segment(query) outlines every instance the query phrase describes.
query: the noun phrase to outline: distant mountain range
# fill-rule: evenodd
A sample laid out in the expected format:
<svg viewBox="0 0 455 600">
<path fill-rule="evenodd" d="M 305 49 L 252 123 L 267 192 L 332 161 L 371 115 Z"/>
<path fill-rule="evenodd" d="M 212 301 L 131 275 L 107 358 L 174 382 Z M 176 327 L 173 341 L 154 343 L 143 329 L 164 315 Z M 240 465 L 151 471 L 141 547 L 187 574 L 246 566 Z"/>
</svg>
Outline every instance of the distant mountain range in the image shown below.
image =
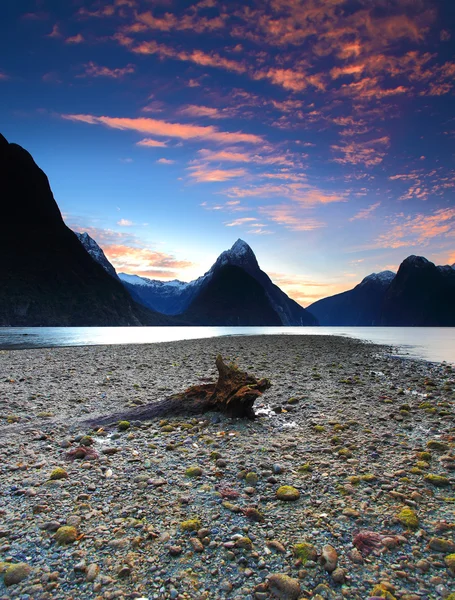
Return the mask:
<svg viewBox="0 0 455 600">
<path fill-rule="evenodd" d="M 401 265 L 396 275 L 390 271 L 370 275 L 351 290 L 318 301 L 305 309 L 285 294 L 260 268 L 254 252 L 247 243 L 239 238 L 229 250 L 222 252 L 209 271 L 189 284 L 178 280 L 164 282 L 124 273 L 118 275 L 100 247 L 87 233 L 74 233 L 64 223 L 46 176 L 27 151 L 0 135 L 0 187 L 5 215 L 1 226 L 0 251 L 2 258 L 2 284 L 0 288 L 0 326 L 179 325 L 214 325 L 295 326 L 318 325 L 373 326 L 455 326 L 455 265 L 439 267 L 422 257 L 410 256 Z"/>
<path fill-rule="evenodd" d="M 127 289 L 146 306 L 154 310 L 170 315 L 193 314 L 193 304 L 203 291 L 206 303 L 210 292 L 205 290 L 216 275 L 220 285 L 220 272 L 224 266 L 236 267 L 244 272 L 254 279 L 258 285 L 257 290 L 262 290 L 269 305 L 274 314 L 272 319 L 268 319 L 266 324 L 289 325 L 317 325 L 317 320 L 311 314 L 289 297 L 277 286 L 272 282 L 266 273 L 261 270 L 254 253 L 248 244 L 239 238 L 230 249 L 222 253 L 208 272 L 196 280 L 186 283 L 176 280 L 166 282 L 120 273 L 119 277 Z M 235 319 L 236 309 L 231 315 L 225 305 L 226 316 L 230 322 Z M 253 314 L 251 318 L 241 319 L 243 325 L 257 320 Z M 229 274 L 229 280 L 233 278 L 235 271 L 224 270 L 222 273 Z M 242 288 L 239 286 L 235 293 L 240 294 Z M 241 281 L 246 284 L 244 277 Z M 250 310 L 255 310 L 253 305 Z M 237 277 L 241 276 L 237 271 Z M 209 290 L 214 288 L 210 285 Z"/>
<path fill-rule="evenodd" d="M 318 301 L 309 306 L 308 310 L 318 318 L 320 325 L 359 326 L 455 326 L 455 265 L 437 266 L 423 257 L 409 256 L 401 264 L 396 275 L 390 271 L 369 275 L 358 285 L 351 290 Z"/>
</svg>

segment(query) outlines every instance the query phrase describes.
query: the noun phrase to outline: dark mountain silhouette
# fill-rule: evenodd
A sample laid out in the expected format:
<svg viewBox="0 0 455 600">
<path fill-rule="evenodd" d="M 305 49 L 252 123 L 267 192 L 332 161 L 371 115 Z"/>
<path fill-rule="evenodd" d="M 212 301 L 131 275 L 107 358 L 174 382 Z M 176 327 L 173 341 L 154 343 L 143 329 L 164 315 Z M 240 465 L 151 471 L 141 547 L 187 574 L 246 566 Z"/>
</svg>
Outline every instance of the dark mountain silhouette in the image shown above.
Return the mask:
<svg viewBox="0 0 455 600">
<path fill-rule="evenodd" d="M 281 326 L 281 319 L 271 305 L 270 301 L 263 287 L 250 275 L 240 267 L 229 265 L 223 265 L 217 269 L 213 275 L 187 309 L 180 317 L 182 321 L 197 325 L 240 326 Z"/>
<path fill-rule="evenodd" d="M 121 284 L 108 274 L 85 250 L 76 236 L 64 223 L 45 174 L 36 164 L 30 154 L 19 145 L 11 144 L 0 134 L 0 180 L 3 214 L 0 239 L 0 254 L 2 258 L 2 284 L 0 290 L 0 326 L 49 326 L 122 325 L 158 324 L 165 321 L 164 317 L 155 314 L 134 302 Z"/>
<path fill-rule="evenodd" d="M 353 289 L 315 302 L 308 307 L 309 311 L 316 316 L 322 326 L 372 326 L 380 324 L 382 303 L 387 290 L 396 274 L 388 270 L 378 273 L 374 273 L 366 277 Z"/>
<path fill-rule="evenodd" d="M 424 257 L 414 256 L 409 256 L 401 264 L 395 278 L 386 292 L 382 307 L 381 324 L 388 326 L 455 326 L 455 271 L 451 266 L 438 267 Z"/>
<path fill-rule="evenodd" d="M 177 280 L 166 282 L 120 273 L 119 276 L 127 289 L 146 306 L 169 315 L 175 315 L 184 313 L 223 266 L 234 266 L 242 269 L 262 286 L 272 308 L 278 314 L 281 325 L 317 325 L 317 319 L 295 301 L 291 299 L 277 286 L 272 282 L 266 273 L 261 270 L 254 253 L 247 243 L 239 238 L 230 249 L 222 253 L 208 272 L 196 280 L 186 283 Z"/>
</svg>

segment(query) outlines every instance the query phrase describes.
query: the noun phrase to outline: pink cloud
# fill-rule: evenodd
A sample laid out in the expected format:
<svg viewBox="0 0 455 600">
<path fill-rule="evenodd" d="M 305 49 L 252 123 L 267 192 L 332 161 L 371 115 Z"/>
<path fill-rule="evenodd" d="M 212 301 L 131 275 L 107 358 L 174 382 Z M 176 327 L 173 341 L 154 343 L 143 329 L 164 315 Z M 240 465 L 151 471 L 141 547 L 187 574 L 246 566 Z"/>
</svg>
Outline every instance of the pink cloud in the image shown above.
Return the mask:
<svg viewBox="0 0 455 600">
<path fill-rule="evenodd" d="M 70 44 L 79 44 L 84 42 L 86 40 L 85 39 L 82 34 L 81 35 L 80 33 L 76 35 L 71 37 L 66 38 L 65 43 Z"/>
<path fill-rule="evenodd" d="M 193 180 L 200 183 L 203 182 L 223 182 L 228 180 L 245 176 L 247 174 L 246 170 L 241 168 L 235 169 L 214 169 L 210 168 L 206 165 L 198 165 L 194 166 L 188 167 L 189 175 Z"/>
<path fill-rule="evenodd" d="M 420 213 L 413 216 L 398 215 L 396 219 L 392 222 L 392 228 L 377 238 L 377 247 L 388 248 L 395 248 L 420 245 L 425 246 L 434 238 L 451 236 L 455 234 L 455 208 L 438 209 L 432 214 L 424 214 Z"/>
<path fill-rule="evenodd" d="M 238 143 L 242 142 L 256 144 L 264 142 L 261 136 L 239 132 L 227 132 L 221 131 L 213 126 L 199 126 L 190 124 L 172 123 L 161 120 L 146 118 L 124 118 L 88 115 L 80 114 L 66 114 L 61 117 L 76 122 L 82 122 L 93 125 L 100 124 L 112 128 L 122 130 L 131 130 L 144 134 L 148 134 L 190 140 L 194 139 L 207 140 L 223 143 Z"/>
<path fill-rule="evenodd" d="M 381 163 L 386 153 L 385 150 L 389 147 L 390 140 L 388 136 L 383 137 L 361 142 L 352 141 L 343 143 L 339 145 L 331 145 L 332 150 L 343 154 L 345 156 L 332 159 L 341 164 L 354 164 L 352 165 L 362 164 L 368 167 L 376 166 Z"/>
<path fill-rule="evenodd" d="M 376 202 L 378 203 L 373 204 L 368 207 L 361 210 L 348 220 L 351 220 L 349 221 L 362 220 L 369 219 L 381 204 L 381 202 Z"/>
<path fill-rule="evenodd" d="M 148 147 L 167 147 L 167 143 L 163 141 L 149 138 L 146 138 L 136 143 L 137 146 Z"/>
<path fill-rule="evenodd" d="M 157 165 L 158 164 L 170 165 L 175 163 L 175 161 L 170 159 L 165 158 L 161 158 L 156 161 Z"/>
<path fill-rule="evenodd" d="M 123 218 L 117 222 L 117 225 L 124 227 L 128 227 L 133 225 L 135 224 L 131 221 Z"/>
<path fill-rule="evenodd" d="M 292 231 L 312 231 L 326 226 L 325 223 L 314 218 L 298 215 L 294 208 L 286 205 L 279 205 L 281 206 L 261 207 L 260 211 L 262 214 L 272 221 Z"/>
</svg>

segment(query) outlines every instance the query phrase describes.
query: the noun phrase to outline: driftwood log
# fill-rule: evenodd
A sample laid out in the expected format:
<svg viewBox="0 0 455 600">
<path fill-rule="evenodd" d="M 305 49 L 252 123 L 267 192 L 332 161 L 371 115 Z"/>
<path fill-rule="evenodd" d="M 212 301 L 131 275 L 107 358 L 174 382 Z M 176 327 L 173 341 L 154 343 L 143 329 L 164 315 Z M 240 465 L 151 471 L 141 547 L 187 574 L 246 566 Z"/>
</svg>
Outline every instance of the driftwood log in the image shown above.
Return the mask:
<svg viewBox="0 0 455 600">
<path fill-rule="evenodd" d="M 231 417 L 237 417 L 254 419 L 255 415 L 253 407 L 255 400 L 263 394 L 271 385 L 270 381 L 264 378 L 259 380 L 254 376 L 240 370 L 233 364 L 226 365 L 219 354 L 216 359 L 216 365 L 219 374 L 218 382 L 192 386 L 183 392 L 169 397 L 161 401 L 145 405 L 123 412 L 101 417 L 87 422 L 92 428 L 114 425 L 121 421 L 132 421 L 137 420 L 144 421 L 168 416 L 201 414 L 208 411 L 215 411 L 223 413 Z"/>
</svg>

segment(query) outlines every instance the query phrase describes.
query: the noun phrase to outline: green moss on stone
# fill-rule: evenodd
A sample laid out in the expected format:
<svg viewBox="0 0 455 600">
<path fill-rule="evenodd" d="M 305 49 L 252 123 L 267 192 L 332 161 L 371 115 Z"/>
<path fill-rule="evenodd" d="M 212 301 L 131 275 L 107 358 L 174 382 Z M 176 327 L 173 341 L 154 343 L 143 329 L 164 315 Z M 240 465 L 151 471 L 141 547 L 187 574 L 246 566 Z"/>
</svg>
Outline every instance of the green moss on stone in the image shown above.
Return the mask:
<svg viewBox="0 0 455 600">
<path fill-rule="evenodd" d="M 185 476 L 190 478 L 194 478 L 202 476 L 203 472 L 201 468 L 198 466 L 194 466 L 187 468 L 185 472 Z"/>
<path fill-rule="evenodd" d="M 286 501 L 297 501 L 300 497 L 300 493 L 297 489 L 292 486 L 288 485 L 283 485 L 285 486 L 280 486 L 276 492 L 276 496 L 279 500 Z"/>
<path fill-rule="evenodd" d="M 417 514 L 410 508 L 406 507 L 399 512 L 397 516 L 402 525 L 408 529 L 414 530 L 418 528 L 419 524 L 419 520 Z"/>
<path fill-rule="evenodd" d="M 194 518 L 181 522 L 180 526 L 183 531 L 198 531 L 202 526 L 201 522 L 199 518 Z"/>
<path fill-rule="evenodd" d="M 125 431 L 130 428 L 130 422 L 128 421 L 120 421 L 117 426 L 119 431 Z"/>
<path fill-rule="evenodd" d="M 430 483 L 436 487 L 446 487 L 450 485 L 450 483 L 449 479 L 443 476 L 438 475 L 434 474 L 428 474 L 424 476 L 425 481 L 426 481 Z"/>
<path fill-rule="evenodd" d="M 68 473 L 62 468 L 59 467 L 54 469 L 51 473 L 49 477 L 50 480 L 57 480 L 64 479 L 68 478 Z"/>
</svg>

